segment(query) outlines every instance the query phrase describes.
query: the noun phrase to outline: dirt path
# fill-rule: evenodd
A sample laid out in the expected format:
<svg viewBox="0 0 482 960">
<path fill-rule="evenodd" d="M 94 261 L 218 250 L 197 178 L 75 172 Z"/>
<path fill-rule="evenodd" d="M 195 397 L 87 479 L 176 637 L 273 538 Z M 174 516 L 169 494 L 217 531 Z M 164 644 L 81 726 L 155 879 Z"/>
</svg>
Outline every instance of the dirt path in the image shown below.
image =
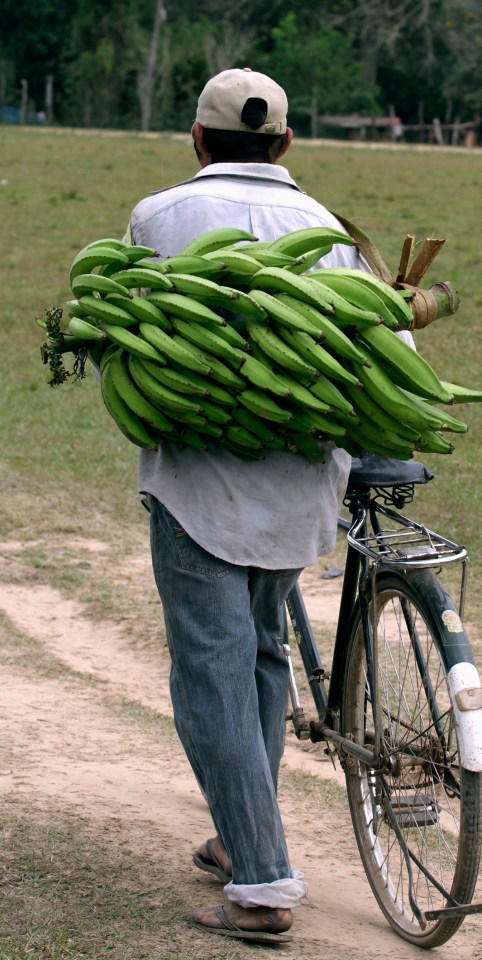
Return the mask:
<svg viewBox="0 0 482 960">
<path fill-rule="evenodd" d="M 4 657 L 0 690 L 0 718 L 4 729 L 0 781 L 3 803 L 13 812 L 31 811 L 37 818 L 71 816 L 115 841 L 117 851 L 127 845 L 141 875 L 159 880 L 162 895 L 174 896 L 191 907 L 218 899 L 221 889 L 191 865 L 192 847 L 212 832 L 208 811 L 169 723 L 159 725 L 159 715 L 171 716 L 165 651 L 131 644 L 129 635 L 110 622 L 94 623 L 85 617 L 82 607 L 46 586 L 24 586 L 18 562 L 13 569 L 9 547 L 4 543 L 0 607 L 7 619 L 7 628 L 36 640 L 37 667 L 31 658 Z M 303 906 L 296 914 L 293 945 L 279 952 L 287 960 L 345 960 L 347 955 L 376 960 L 390 956 L 395 960 L 413 960 L 421 953 L 392 934 L 373 900 L 357 856 L 347 812 L 340 822 L 337 805 L 321 811 L 315 794 L 286 792 L 280 800 L 293 862 L 304 868 L 314 906 Z M 164 948 L 160 930 L 156 957 L 184 956 L 216 957 L 229 946 L 219 938 L 208 938 L 188 928 L 182 915 Z M 438 960 L 474 960 L 482 958 L 482 918 L 469 918 L 451 943 L 435 951 Z M 343 783 L 318 747 L 304 748 L 290 735 L 284 761 L 285 769 L 301 771 Z M 308 607 L 313 618 L 336 621 L 338 581 L 321 581 L 308 570 L 304 575 Z M 273 957 L 269 950 L 234 944 L 232 956 Z M 150 576 L 148 560 L 141 556 L 135 566 L 136 574 Z M 39 668 L 39 649 L 44 657 Z"/>
</svg>

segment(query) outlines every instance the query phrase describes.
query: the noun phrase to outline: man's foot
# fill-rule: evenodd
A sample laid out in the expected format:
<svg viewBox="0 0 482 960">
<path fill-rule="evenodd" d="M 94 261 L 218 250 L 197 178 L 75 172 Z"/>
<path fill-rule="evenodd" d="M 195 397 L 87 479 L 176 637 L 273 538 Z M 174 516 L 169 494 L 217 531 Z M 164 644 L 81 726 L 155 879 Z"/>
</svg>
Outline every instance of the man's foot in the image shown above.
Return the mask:
<svg viewBox="0 0 482 960">
<path fill-rule="evenodd" d="M 198 868 L 215 876 L 224 884 L 229 883 L 232 878 L 231 865 L 228 856 L 218 835 L 208 841 L 196 851 L 193 858 L 193 862 Z"/>
<path fill-rule="evenodd" d="M 261 943 L 283 943 L 292 941 L 292 936 L 286 932 L 292 927 L 292 911 L 288 909 L 264 907 L 243 908 L 233 902 L 198 909 L 189 918 L 190 924 L 206 932 Z"/>
</svg>

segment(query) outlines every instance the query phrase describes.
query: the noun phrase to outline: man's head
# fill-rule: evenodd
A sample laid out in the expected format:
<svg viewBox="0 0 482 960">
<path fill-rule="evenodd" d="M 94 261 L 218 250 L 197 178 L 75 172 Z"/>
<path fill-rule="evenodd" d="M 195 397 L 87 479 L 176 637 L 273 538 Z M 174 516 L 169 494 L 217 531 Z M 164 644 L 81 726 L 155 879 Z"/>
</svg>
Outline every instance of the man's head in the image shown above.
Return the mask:
<svg viewBox="0 0 482 960">
<path fill-rule="evenodd" d="M 225 161 L 254 161 L 275 162 L 287 149 L 292 137 L 292 131 L 287 126 L 287 114 L 288 104 L 285 92 L 276 82 L 266 75 L 244 68 L 223 71 L 209 80 L 200 94 L 196 116 L 192 130 L 197 153 L 202 165 Z"/>
</svg>

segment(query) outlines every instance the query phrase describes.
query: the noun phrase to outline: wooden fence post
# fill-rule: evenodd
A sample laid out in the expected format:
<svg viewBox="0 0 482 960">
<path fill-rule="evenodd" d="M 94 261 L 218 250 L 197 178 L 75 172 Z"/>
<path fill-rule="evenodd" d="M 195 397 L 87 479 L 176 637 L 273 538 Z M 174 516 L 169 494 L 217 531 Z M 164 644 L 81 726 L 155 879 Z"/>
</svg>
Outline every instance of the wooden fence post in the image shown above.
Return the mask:
<svg viewBox="0 0 482 960">
<path fill-rule="evenodd" d="M 48 74 L 46 78 L 45 97 L 45 113 L 46 123 L 50 125 L 53 121 L 53 83 L 54 79 L 52 74 Z"/>
<path fill-rule="evenodd" d="M 0 123 L 3 119 L 3 108 L 5 104 L 6 100 L 6 75 L 2 72 L 0 75 Z"/>
<path fill-rule="evenodd" d="M 440 145 L 444 145 L 444 140 L 442 128 L 439 118 L 434 118 L 432 122 L 433 126 L 433 130 L 435 141 Z"/>
<path fill-rule="evenodd" d="M 311 126 L 311 138 L 315 139 L 318 135 L 318 117 L 317 98 L 313 97 L 311 100 L 311 108 L 310 112 Z"/>
<path fill-rule="evenodd" d="M 425 124 L 424 117 L 424 103 L 421 99 L 418 104 L 418 121 L 420 133 L 419 138 L 419 142 L 424 142 L 424 128 Z"/>
<path fill-rule="evenodd" d="M 26 118 L 28 101 L 28 81 L 24 78 L 20 80 L 21 86 L 21 101 L 19 118 L 19 122 L 23 124 L 26 122 Z"/>
</svg>

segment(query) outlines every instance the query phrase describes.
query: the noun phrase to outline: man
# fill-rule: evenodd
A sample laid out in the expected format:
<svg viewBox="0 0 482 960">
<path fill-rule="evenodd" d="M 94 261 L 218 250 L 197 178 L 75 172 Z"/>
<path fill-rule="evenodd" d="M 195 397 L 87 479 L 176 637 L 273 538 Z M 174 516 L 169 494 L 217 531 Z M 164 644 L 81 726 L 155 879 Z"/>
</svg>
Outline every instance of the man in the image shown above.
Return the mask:
<svg viewBox="0 0 482 960">
<path fill-rule="evenodd" d="M 226 903 L 196 910 L 190 921 L 206 931 L 261 942 L 291 940 L 292 911 L 307 893 L 302 873 L 290 864 L 276 797 L 277 776 L 283 748 L 288 686 L 287 664 L 280 643 L 284 621 L 284 601 L 302 569 L 335 546 L 337 513 L 345 490 L 350 464 L 348 453 L 328 443 L 323 464 L 313 464 L 288 452 L 269 451 L 263 461 L 245 460 L 213 447 L 204 452 L 164 443 L 158 452 L 140 451 L 139 491 L 148 496 L 153 567 L 163 609 L 172 664 L 170 682 L 176 727 L 213 818 L 217 836 L 196 851 L 194 864 L 224 880 Z M 293 135 L 287 124 L 287 100 L 284 91 L 270 78 L 246 68 L 224 71 L 210 80 L 200 95 L 192 135 L 201 170 L 190 180 L 143 199 L 133 211 L 130 224 L 133 242 L 152 246 L 164 257 L 179 253 L 193 237 L 220 226 L 237 226 L 266 241 L 295 229 L 319 224 L 344 230 L 328 210 L 302 192 L 278 161 L 287 154 Z M 338 244 L 322 262 L 328 266 L 363 267 L 355 247 Z"/>
</svg>

